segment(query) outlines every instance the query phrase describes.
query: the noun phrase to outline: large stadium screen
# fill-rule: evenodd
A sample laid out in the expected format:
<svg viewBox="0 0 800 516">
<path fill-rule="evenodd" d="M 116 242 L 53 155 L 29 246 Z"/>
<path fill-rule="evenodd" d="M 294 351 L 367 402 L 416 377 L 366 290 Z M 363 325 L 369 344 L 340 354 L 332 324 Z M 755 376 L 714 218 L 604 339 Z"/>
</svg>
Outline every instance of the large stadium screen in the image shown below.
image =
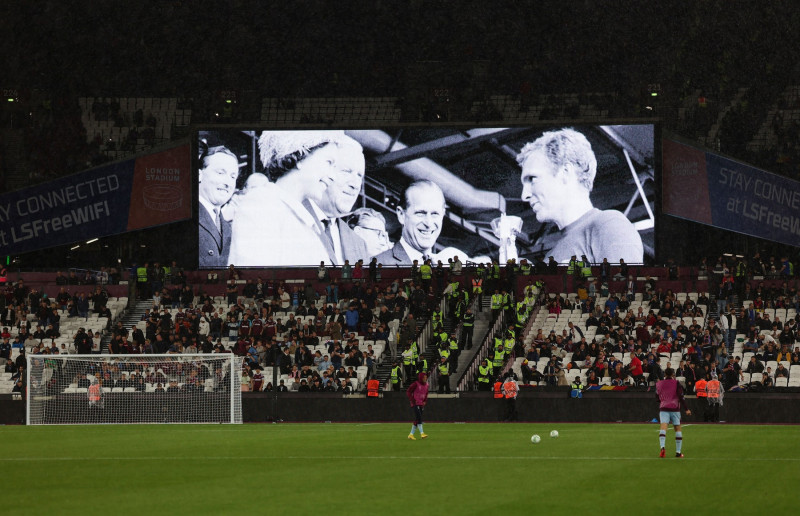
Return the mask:
<svg viewBox="0 0 800 516">
<path fill-rule="evenodd" d="M 573 255 L 599 264 L 606 257 L 610 262 L 645 263 L 654 259 L 655 126 L 632 125 L 471 128 L 444 127 L 325 130 L 202 130 L 197 132 L 197 207 L 198 263 L 200 268 L 297 266 L 338 265 L 376 260 L 384 266 L 405 266 L 430 258 L 434 264 L 458 257 L 464 263 L 515 260 L 568 262 Z"/>
</svg>

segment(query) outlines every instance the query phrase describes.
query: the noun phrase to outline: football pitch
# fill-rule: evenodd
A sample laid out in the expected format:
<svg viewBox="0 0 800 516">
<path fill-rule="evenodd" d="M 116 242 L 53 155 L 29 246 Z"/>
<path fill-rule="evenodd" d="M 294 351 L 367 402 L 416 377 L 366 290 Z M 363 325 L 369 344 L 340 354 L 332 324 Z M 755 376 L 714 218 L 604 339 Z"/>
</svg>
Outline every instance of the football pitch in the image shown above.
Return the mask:
<svg viewBox="0 0 800 516">
<path fill-rule="evenodd" d="M 411 424 L 392 424 L 290 424 L 81 426 L 3 427 L 1 463 L 6 487 L 3 505 L 4 514 L 341 514 L 606 514 L 679 514 L 697 511 L 730 514 L 790 514 L 799 509 L 800 497 L 793 486 L 800 478 L 800 429 L 796 426 L 719 425 L 684 425 L 684 459 L 674 458 L 674 431 L 668 430 L 666 459 L 658 458 L 658 424 L 425 424 L 426 440 L 407 440 Z M 531 444 L 532 433 L 542 436 L 541 444 Z M 560 431 L 557 440 L 548 437 L 552 429 Z"/>
</svg>

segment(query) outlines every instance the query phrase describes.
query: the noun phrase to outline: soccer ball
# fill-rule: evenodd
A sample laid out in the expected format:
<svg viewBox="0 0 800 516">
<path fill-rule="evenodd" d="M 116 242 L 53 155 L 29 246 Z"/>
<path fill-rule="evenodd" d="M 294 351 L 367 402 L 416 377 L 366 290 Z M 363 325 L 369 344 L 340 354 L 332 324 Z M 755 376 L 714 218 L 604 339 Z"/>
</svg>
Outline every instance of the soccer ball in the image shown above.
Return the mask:
<svg viewBox="0 0 800 516">
<path fill-rule="evenodd" d="M 535 434 L 531 437 L 531 442 L 535 444 L 539 443 L 541 439 L 539 435 Z"/>
<path fill-rule="evenodd" d="M 550 437 L 553 438 L 558 438 L 559 436 L 559 434 L 557 430 L 554 430 L 550 432 Z"/>
</svg>

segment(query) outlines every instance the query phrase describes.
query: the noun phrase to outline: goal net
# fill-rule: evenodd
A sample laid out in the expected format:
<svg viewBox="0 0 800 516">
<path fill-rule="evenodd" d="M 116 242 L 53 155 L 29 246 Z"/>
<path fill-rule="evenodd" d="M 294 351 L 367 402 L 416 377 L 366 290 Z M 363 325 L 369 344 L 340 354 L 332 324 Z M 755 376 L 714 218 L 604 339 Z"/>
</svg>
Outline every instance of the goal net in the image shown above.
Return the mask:
<svg viewBox="0 0 800 516">
<path fill-rule="evenodd" d="M 64 355 L 51 358 L 40 355 L 27 356 L 27 423 L 31 425 L 54 424 L 125 424 L 148 423 L 242 423 L 241 396 L 242 359 L 230 354 L 141 355 Z"/>
</svg>

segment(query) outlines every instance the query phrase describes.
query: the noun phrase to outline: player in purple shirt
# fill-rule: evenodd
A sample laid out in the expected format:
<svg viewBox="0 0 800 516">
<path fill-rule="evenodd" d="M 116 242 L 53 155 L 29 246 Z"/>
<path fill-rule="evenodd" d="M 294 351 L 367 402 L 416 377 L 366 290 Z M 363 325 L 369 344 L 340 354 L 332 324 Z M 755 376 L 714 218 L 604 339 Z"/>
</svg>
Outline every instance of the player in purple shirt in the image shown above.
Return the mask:
<svg viewBox="0 0 800 516">
<path fill-rule="evenodd" d="M 656 387 L 657 394 L 660 401 L 660 430 L 659 434 L 660 452 L 660 457 L 665 458 L 665 448 L 666 432 L 669 424 L 671 423 L 675 431 L 676 449 L 676 457 L 682 458 L 683 454 L 681 453 L 682 443 L 681 420 L 680 408 L 684 408 L 686 415 L 691 415 L 691 411 L 687 408 L 684 397 L 683 389 L 679 382 L 675 379 L 675 370 L 668 367 L 665 371 L 665 379 L 657 382 Z"/>
<path fill-rule="evenodd" d="M 414 414 L 414 422 L 412 426 L 411 431 L 408 437 L 409 440 L 417 440 L 414 436 L 415 431 L 419 428 L 420 436 L 423 440 L 428 437 L 423 431 L 422 413 L 427 401 L 428 393 L 427 373 L 421 371 L 418 376 L 418 380 L 412 383 L 408 389 L 406 394 Z"/>
</svg>

